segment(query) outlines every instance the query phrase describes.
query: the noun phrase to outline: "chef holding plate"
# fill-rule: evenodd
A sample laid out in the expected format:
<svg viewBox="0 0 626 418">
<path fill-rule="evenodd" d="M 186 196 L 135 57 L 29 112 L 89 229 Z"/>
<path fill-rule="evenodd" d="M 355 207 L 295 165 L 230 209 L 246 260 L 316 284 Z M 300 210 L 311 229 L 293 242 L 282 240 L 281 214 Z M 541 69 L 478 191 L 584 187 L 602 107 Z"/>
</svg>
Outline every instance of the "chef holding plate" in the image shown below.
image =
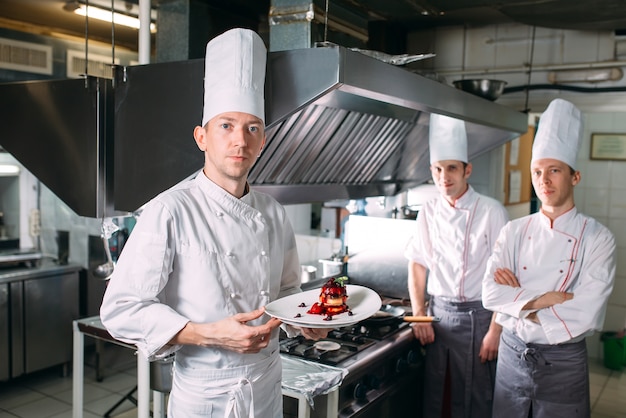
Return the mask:
<svg viewBox="0 0 626 418">
<path fill-rule="evenodd" d="M 206 49 L 204 92 L 204 111 L 202 125 L 194 128 L 194 139 L 205 157 L 204 167 L 195 178 L 181 183 L 162 193 L 146 205 L 120 257 L 105 294 L 101 310 L 103 324 L 115 338 L 134 344 L 150 361 L 175 353 L 174 373 L 168 408 L 168 417 L 282 417 L 281 366 L 278 343 L 278 328 L 282 322 L 265 314 L 264 306 L 279 298 L 300 292 L 300 268 L 293 230 L 283 207 L 271 197 L 250 189 L 247 177 L 265 143 L 264 108 L 264 83 L 267 51 L 261 38 L 251 30 L 233 29 L 211 40 Z M 317 339 L 327 336 L 328 329 L 303 327 L 298 330 L 307 338 Z"/>
</svg>

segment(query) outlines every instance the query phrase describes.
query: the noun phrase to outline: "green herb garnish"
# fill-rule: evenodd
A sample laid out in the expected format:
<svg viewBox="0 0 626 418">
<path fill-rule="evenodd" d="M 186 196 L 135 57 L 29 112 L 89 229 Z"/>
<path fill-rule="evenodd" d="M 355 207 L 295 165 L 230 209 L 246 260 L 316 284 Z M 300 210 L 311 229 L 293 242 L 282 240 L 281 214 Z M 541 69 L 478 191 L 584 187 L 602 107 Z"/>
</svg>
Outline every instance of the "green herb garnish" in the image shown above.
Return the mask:
<svg viewBox="0 0 626 418">
<path fill-rule="evenodd" d="M 348 277 L 346 276 L 340 276 L 342 277 L 338 277 L 334 278 L 334 283 L 338 285 L 338 286 L 345 287 L 345 283 L 344 282 L 348 281 Z"/>
</svg>

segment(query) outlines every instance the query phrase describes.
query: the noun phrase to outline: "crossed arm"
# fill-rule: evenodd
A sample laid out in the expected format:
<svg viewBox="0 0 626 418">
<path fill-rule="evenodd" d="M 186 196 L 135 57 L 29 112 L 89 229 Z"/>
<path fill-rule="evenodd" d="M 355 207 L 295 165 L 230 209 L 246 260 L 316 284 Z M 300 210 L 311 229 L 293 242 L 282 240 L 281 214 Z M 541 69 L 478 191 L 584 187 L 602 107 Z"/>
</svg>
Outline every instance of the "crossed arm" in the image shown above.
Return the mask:
<svg viewBox="0 0 626 418">
<path fill-rule="evenodd" d="M 574 294 L 569 292 L 549 291 L 537 298 L 528 302 L 523 306 L 522 310 L 535 311 L 528 315 L 527 319 L 537 323 L 541 323 L 537 317 L 536 311 L 541 309 L 547 308 L 564 302 L 573 299 Z M 500 268 L 495 270 L 494 275 L 494 281 L 499 284 L 514 287 L 520 287 L 519 281 L 512 271 L 506 268 Z"/>
</svg>

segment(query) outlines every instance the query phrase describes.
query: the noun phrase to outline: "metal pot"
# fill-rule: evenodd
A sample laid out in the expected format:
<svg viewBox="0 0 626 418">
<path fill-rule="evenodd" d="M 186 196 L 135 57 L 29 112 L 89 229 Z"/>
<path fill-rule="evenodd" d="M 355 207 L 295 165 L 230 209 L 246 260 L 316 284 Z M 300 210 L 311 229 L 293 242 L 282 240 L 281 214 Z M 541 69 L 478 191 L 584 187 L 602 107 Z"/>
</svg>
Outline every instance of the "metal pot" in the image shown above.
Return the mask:
<svg viewBox="0 0 626 418">
<path fill-rule="evenodd" d="M 454 86 L 459 89 L 484 98 L 493 101 L 500 97 L 503 92 L 507 82 L 502 80 L 486 79 L 466 79 L 462 80 L 457 80 L 453 82 Z"/>
<path fill-rule="evenodd" d="M 403 219 L 408 219 L 415 220 L 417 217 L 421 206 L 404 206 L 400 209 L 402 209 L 402 215 Z"/>
<path fill-rule="evenodd" d="M 307 283 L 316 279 L 317 268 L 315 266 L 307 265 L 301 265 L 301 283 Z"/>
<path fill-rule="evenodd" d="M 343 273 L 343 268 L 344 264 L 342 260 L 335 258 L 333 259 L 320 259 L 319 261 L 322 265 L 322 270 L 324 278 L 340 275 Z"/>
<path fill-rule="evenodd" d="M 150 389 L 165 393 L 170 393 L 172 386 L 173 366 L 175 355 L 172 354 L 167 357 L 150 362 Z"/>
</svg>

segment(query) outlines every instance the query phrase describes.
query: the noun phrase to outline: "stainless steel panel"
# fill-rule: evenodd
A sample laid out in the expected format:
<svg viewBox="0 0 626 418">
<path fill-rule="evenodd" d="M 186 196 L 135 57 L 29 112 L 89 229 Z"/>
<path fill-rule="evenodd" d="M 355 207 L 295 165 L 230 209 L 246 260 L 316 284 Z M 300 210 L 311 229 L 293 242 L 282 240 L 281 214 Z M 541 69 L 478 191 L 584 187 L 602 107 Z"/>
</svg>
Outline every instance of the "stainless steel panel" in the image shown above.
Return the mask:
<svg viewBox="0 0 626 418">
<path fill-rule="evenodd" d="M 0 284 L 0 381 L 4 381 L 10 379 L 10 345 L 9 322 L 9 307 L 8 284 Z"/>
<path fill-rule="evenodd" d="M 85 317 L 98 316 L 103 297 L 106 289 L 107 281 L 94 276 L 93 271 L 97 266 L 107 261 L 103 245 L 102 237 L 98 236 L 88 235 L 88 268 L 81 286 L 81 316 Z M 86 343 L 89 344 L 88 340 Z"/>
<path fill-rule="evenodd" d="M 187 177 L 202 167 L 204 159 L 193 138 L 193 128 L 202 123 L 204 60 L 191 60 L 182 62 L 153 64 L 148 66 L 136 66 L 120 69 L 117 73 L 115 96 L 115 164 L 114 183 L 115 209 L 133 212 L 157 194 Z"/>
<path fill-rule="evenodd" d="M 11 377 L 17 377 L 24 374 L 24 326 L 23 282 L 21 281 L 9 283 L 9 287 L 11 334 L 10 343 L 11 341 Z"/>
<path fill-rule="evenodd" d="M 24 281 L 24 355 L 25 373 L 28 373 L 71 361 L 72 357 L 72 321 L 79 318 L 79 287 L 78 272 L 33 279 Z"/>
<path fill-rule="evenodd" d="M 0 112 L 2 119 L 0 126 L 0 145 L 8 151 L 52 191 L 78 214 L 84 216 L 100 217 L 105 208 L 106 186 L 107 164 L 112 165 L 112 154 L 108 156 L 105 141 L 108 125 L 111 121 L 112 108 L 106 109 L 113 103 L 106 98 L 110 91 L 110 80 L 89 78 L 72 80 L 57 80 L 41 82 L 27 82 L 0 84 Z"/>
<path fill-rule="evenodd" d="M 370 287 L 383 296 L 409 300 L 408 285 L 408 261 L 404 256 L 404 250 L 415 228 L 416 222 L 412 220 L 350 215 L 347 222 L 346 244 L 349 249 L 350 255 L 347 268 L 351 283 Z"/>
</svg>

